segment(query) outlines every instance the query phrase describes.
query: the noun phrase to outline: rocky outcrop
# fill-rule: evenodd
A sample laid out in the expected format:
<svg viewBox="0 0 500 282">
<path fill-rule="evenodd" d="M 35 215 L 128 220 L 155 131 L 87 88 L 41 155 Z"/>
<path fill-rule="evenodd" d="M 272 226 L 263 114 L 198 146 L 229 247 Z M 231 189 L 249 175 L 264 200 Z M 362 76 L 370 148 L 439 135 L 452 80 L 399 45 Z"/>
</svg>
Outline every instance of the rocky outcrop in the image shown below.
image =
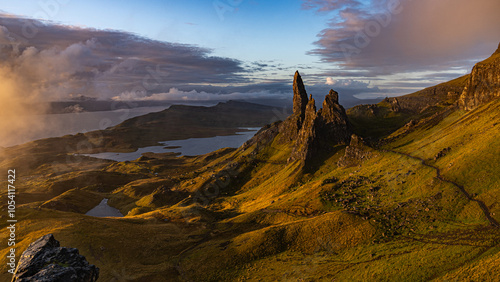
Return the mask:
<svg viewBox="0 0 500 282">
<path fill-rule="evenodd" d="M 60 247 L 60 243 L 56 240 L 52 234 L 48 234 L 31 243 L 27 249 L 23 253 L 20 259 L 15 273 L 11 282 L 64 282 L 68 281 L 77 282 L 88 282 L 97 281 L 99 274 L 99 269 L 95 266 L 89 264 L 83 256 L 79 254 L 78 250 L 74 248 L 70 248 Z"/>
<path fill-rule="evenodd" d="M 320 139 L 321 143 L 334 144 L 349 144 L 351 133 L 351 127 L 345 110 L 339 103 L 338 93 L 334 90 L 330 90 L 329 94 L 327 94 L 321 108 L 318 112 L 319 121 L 318 122 L 319 131 L 321 132 Z"/>
<path fill-rule="evenodd" d="M 401 107 L 399 103 L 399 100 L 396 98 L 394 98 L 391 103 L 391 110 L 396 113 L 399 113 L 401 111 Z"/>
<path fill-rule="evenodd" d="M 307 99 L 305 88 L 299 73 L 296 72 L 293 85 L 294 95 L 293 114 L 282 123 L 279 128 L 279 132 L 282 137 L 281 142 L 289 142 L 293 143 L 293 149 L 288 161 L 301 160 L 307 162 L 318 152 L 323 149 L 328 149 L 333 145 L 349 143 L 351 134 L 351 128 L 344 108 L 339 104 L 338 93 L 332 90 L 326 96 L 321 109 L 317 112 L 314 100 L 311 95 Z"/>
<path fill-rule="evenodd" d="M 267 126 L 262 129 L 252 138 L 242 145 L 241 149 L 246 150 L 252 146 L 256 146 L 252 154 L 256 154 L 261 149 L 276 141 L 279 144 L 291 144 L 292 150 L 288 162 L 299 160 L 307 164 L 317 153 L 323 150 L 329 151 L 334 145 L 345 144 L 349 144 L 352 131 L 345 109 L 339 103 L 339 96 L 337 92 L 332 89 L 326 96 L 321 109 L 317 111 L 315 101 L 310 94 L 308 98 L 300 73 L 296 72 L 294 76 L 293 89 L 293 114 L 284 121 L 280 123 L 278 122 Z"/>
<path fill-rule="evenodd" d="M 462 109 L 468 110 L 472 110 L 479 106 L 489 102 L 500 97 L 500 44 L 495 53 L 489 58 L 475 65 L 459 100 L 459 104 Z"/>
<path fill-rule="evenodd" d="M 358 164 L 362 161 L 371 157 L 371 152 L 367 150 L 367 147 L 362 138 L 354 134 L 351 137 L 350 145 L 346 147 L 345 154 L 339 160 L 337 164 L 342 167 L 353 166 Z"/>
</svg>

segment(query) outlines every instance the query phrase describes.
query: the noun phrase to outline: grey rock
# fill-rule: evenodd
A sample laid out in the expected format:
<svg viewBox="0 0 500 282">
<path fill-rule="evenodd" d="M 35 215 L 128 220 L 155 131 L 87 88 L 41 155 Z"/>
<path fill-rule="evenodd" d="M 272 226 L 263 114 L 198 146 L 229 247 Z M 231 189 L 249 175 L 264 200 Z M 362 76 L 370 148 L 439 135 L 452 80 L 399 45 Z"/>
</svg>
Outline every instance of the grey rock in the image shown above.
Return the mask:
<svg viewBox="0 0 500 282">
<path fill-rule="evenodd" d="M 88 263 L 84 256 L 80 255 L 77 249 L 73 248 L 60 247 L 60 243 L 56 240 L 52 234 L 48 234 L 31 243 L 21 256 L 15 273 L 11 282 L 73 282 L 90 282 L 97 281 L 99 274 L 99 269 L 95 266 Z"/>
<path fill-rule="evenodd" d="M 358 164 L 362 161 L 368 159 L 373 155 L 367 150 L 366 151 L 366 146 L 362 138 L 354 134 L 351 137 L 350 145 L 346 147 L 345 154 L 339 160 L 337 164 L 342 167 L 354 166 Z"/>
</svg>

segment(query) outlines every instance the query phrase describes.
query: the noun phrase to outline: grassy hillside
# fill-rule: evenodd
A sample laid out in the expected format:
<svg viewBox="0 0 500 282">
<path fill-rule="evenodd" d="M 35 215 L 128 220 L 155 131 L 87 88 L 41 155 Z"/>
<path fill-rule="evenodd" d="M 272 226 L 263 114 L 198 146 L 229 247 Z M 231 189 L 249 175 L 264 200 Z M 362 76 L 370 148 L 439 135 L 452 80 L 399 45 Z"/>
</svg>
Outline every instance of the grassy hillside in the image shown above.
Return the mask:
<svg viewBox="0 0 500 282">
<path fill-rule="evenodd" d="M 95 163 L 86 159 L 82 171 L 49 176 L 42 174 L 48 169 L 42 165 L 38 170 L 40 174 L 25 183 L 30 194 L 46 194 L 47 200 L 28 200 L 19 207 L 19 251 L 41 235 L 52 232 L 63 245 L 77 248 L 92 263 L 101 267 L 101 281 L 163 281 L 165 276 L 170 280 L 262 280 L 267 281 L 303 279 L 313 281 L 348 280 L 446 280 L 496 277 L 500 236 L 498 229 L 493 227 L 477 202 L 468 198 L 454 183 L 462 186 L 472 198 L 484 202 L 494 219 L 500 220 L 498 206 L 498 164 L 500 131 L 497 125 L 500 104 L 498 100 L 470 113 L 455 111 L 435 121 L 430 120 L 403 134 L 397 130 L 381 148 L 363 147 L 369 157 L 353 166 L 344 167 L 336 165 L 346 150 L 341 146 L 320 157 L 316 170 L 308 173 L 303 171 L 299 162 L 287 163 L 291 148 L 278 142 L 259 144 L 237 150 L 221 150 L 205 156 L 176 158 L 160 156 L 123 163 Z M 105 197 L 110 198 L 110 204 L 129 216 L 122 218 L 94 218 L 81 215 Z M 448 152 L 434 161 L 436 154 L 449 147 Z M 477 274 L 471 269 L 480 269 L 481 277 Z M 443 178 L 437 178 L 437 167 Z"/>
</svg>

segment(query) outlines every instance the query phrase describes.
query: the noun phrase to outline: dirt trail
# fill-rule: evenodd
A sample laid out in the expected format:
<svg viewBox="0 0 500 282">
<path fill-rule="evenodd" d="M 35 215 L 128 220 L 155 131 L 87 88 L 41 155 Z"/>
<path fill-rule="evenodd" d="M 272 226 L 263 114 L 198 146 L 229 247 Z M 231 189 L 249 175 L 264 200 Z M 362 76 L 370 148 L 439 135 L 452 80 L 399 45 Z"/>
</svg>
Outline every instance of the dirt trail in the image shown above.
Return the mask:
<svg viewBox="0 0 500 282">
<path fill-rule="evenodd" d="M 492 226 L 497 227 L 495 228 L 500 228 L 500 224 L 492 217 L 490 212 L 488 208 L 485 203 L 479 200 L 475 199 L 467 192 L 463 186 L 453 181 L 449 180 L 442 176 L 440 168 L 434 166 L 426 163 L 424 159 L 410 155 L 405 153 L 399 152 L 392 150 L 384 150 L 382 151 L 390 152 L 408 157 L 413 159 L 418 160 L 425 166 L 436 170 L 437 176 L 435 177 L 444 182 L 449 183 L 457 187 L 465 196 L 468 200 L 473 201 L 477 203 Z"/>
</svg>

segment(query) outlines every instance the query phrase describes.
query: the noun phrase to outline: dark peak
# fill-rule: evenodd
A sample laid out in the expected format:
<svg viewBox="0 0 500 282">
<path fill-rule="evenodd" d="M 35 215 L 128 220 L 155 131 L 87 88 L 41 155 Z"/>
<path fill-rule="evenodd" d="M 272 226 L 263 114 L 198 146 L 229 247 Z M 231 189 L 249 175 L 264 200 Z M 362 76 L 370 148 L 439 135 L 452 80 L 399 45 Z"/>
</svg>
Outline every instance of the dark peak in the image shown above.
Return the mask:
<svg viewBox="0 0 500 282">
<path fill-rule="evenodd" d="M 328 95 L 325 96 L 325 99 L 322 105 L 323 109 L 325 109 L 325 110 L 339 104 L 338 92 L 334 91 L 335 90 L 330 90 Z"/>
<path fill-rule="evenodd" d="M 308 100 L 307 94 L 301 77 L 298 71 L 297 70 L 294 76 L 293 87 L 293 94 L 294 92 L 293 101 L 293 114 L 296 115 L 300 115 L 303 119 Z"/>
<path fill-rule="evenodd" d="M 500 54 L 500 43 L 499 43 L 498 47 L 494 54 Z"/>
<path fill-rule="evenodd" d="M 340 108 L 342 108 L 339 103 L 339 97 L 338 92 L 334 91 L 335 90 L 330 90 L 328 95 L 326 95 L 322 105 L 323 111 L 323 115 L 329 116 L 333 115 L 337 115 L 335 113 L 339 111 Z"/>
<path fill-rule="evenodd" d="M 325 97 L 325 102 L 329 103 L 327 104 L 331 104 L 333 103 L 337 104 L 339 103 L 339 99 L 338 92 L 337 92 L 332 89 L 328 92 L 330 93 Z"/>
</svg>

